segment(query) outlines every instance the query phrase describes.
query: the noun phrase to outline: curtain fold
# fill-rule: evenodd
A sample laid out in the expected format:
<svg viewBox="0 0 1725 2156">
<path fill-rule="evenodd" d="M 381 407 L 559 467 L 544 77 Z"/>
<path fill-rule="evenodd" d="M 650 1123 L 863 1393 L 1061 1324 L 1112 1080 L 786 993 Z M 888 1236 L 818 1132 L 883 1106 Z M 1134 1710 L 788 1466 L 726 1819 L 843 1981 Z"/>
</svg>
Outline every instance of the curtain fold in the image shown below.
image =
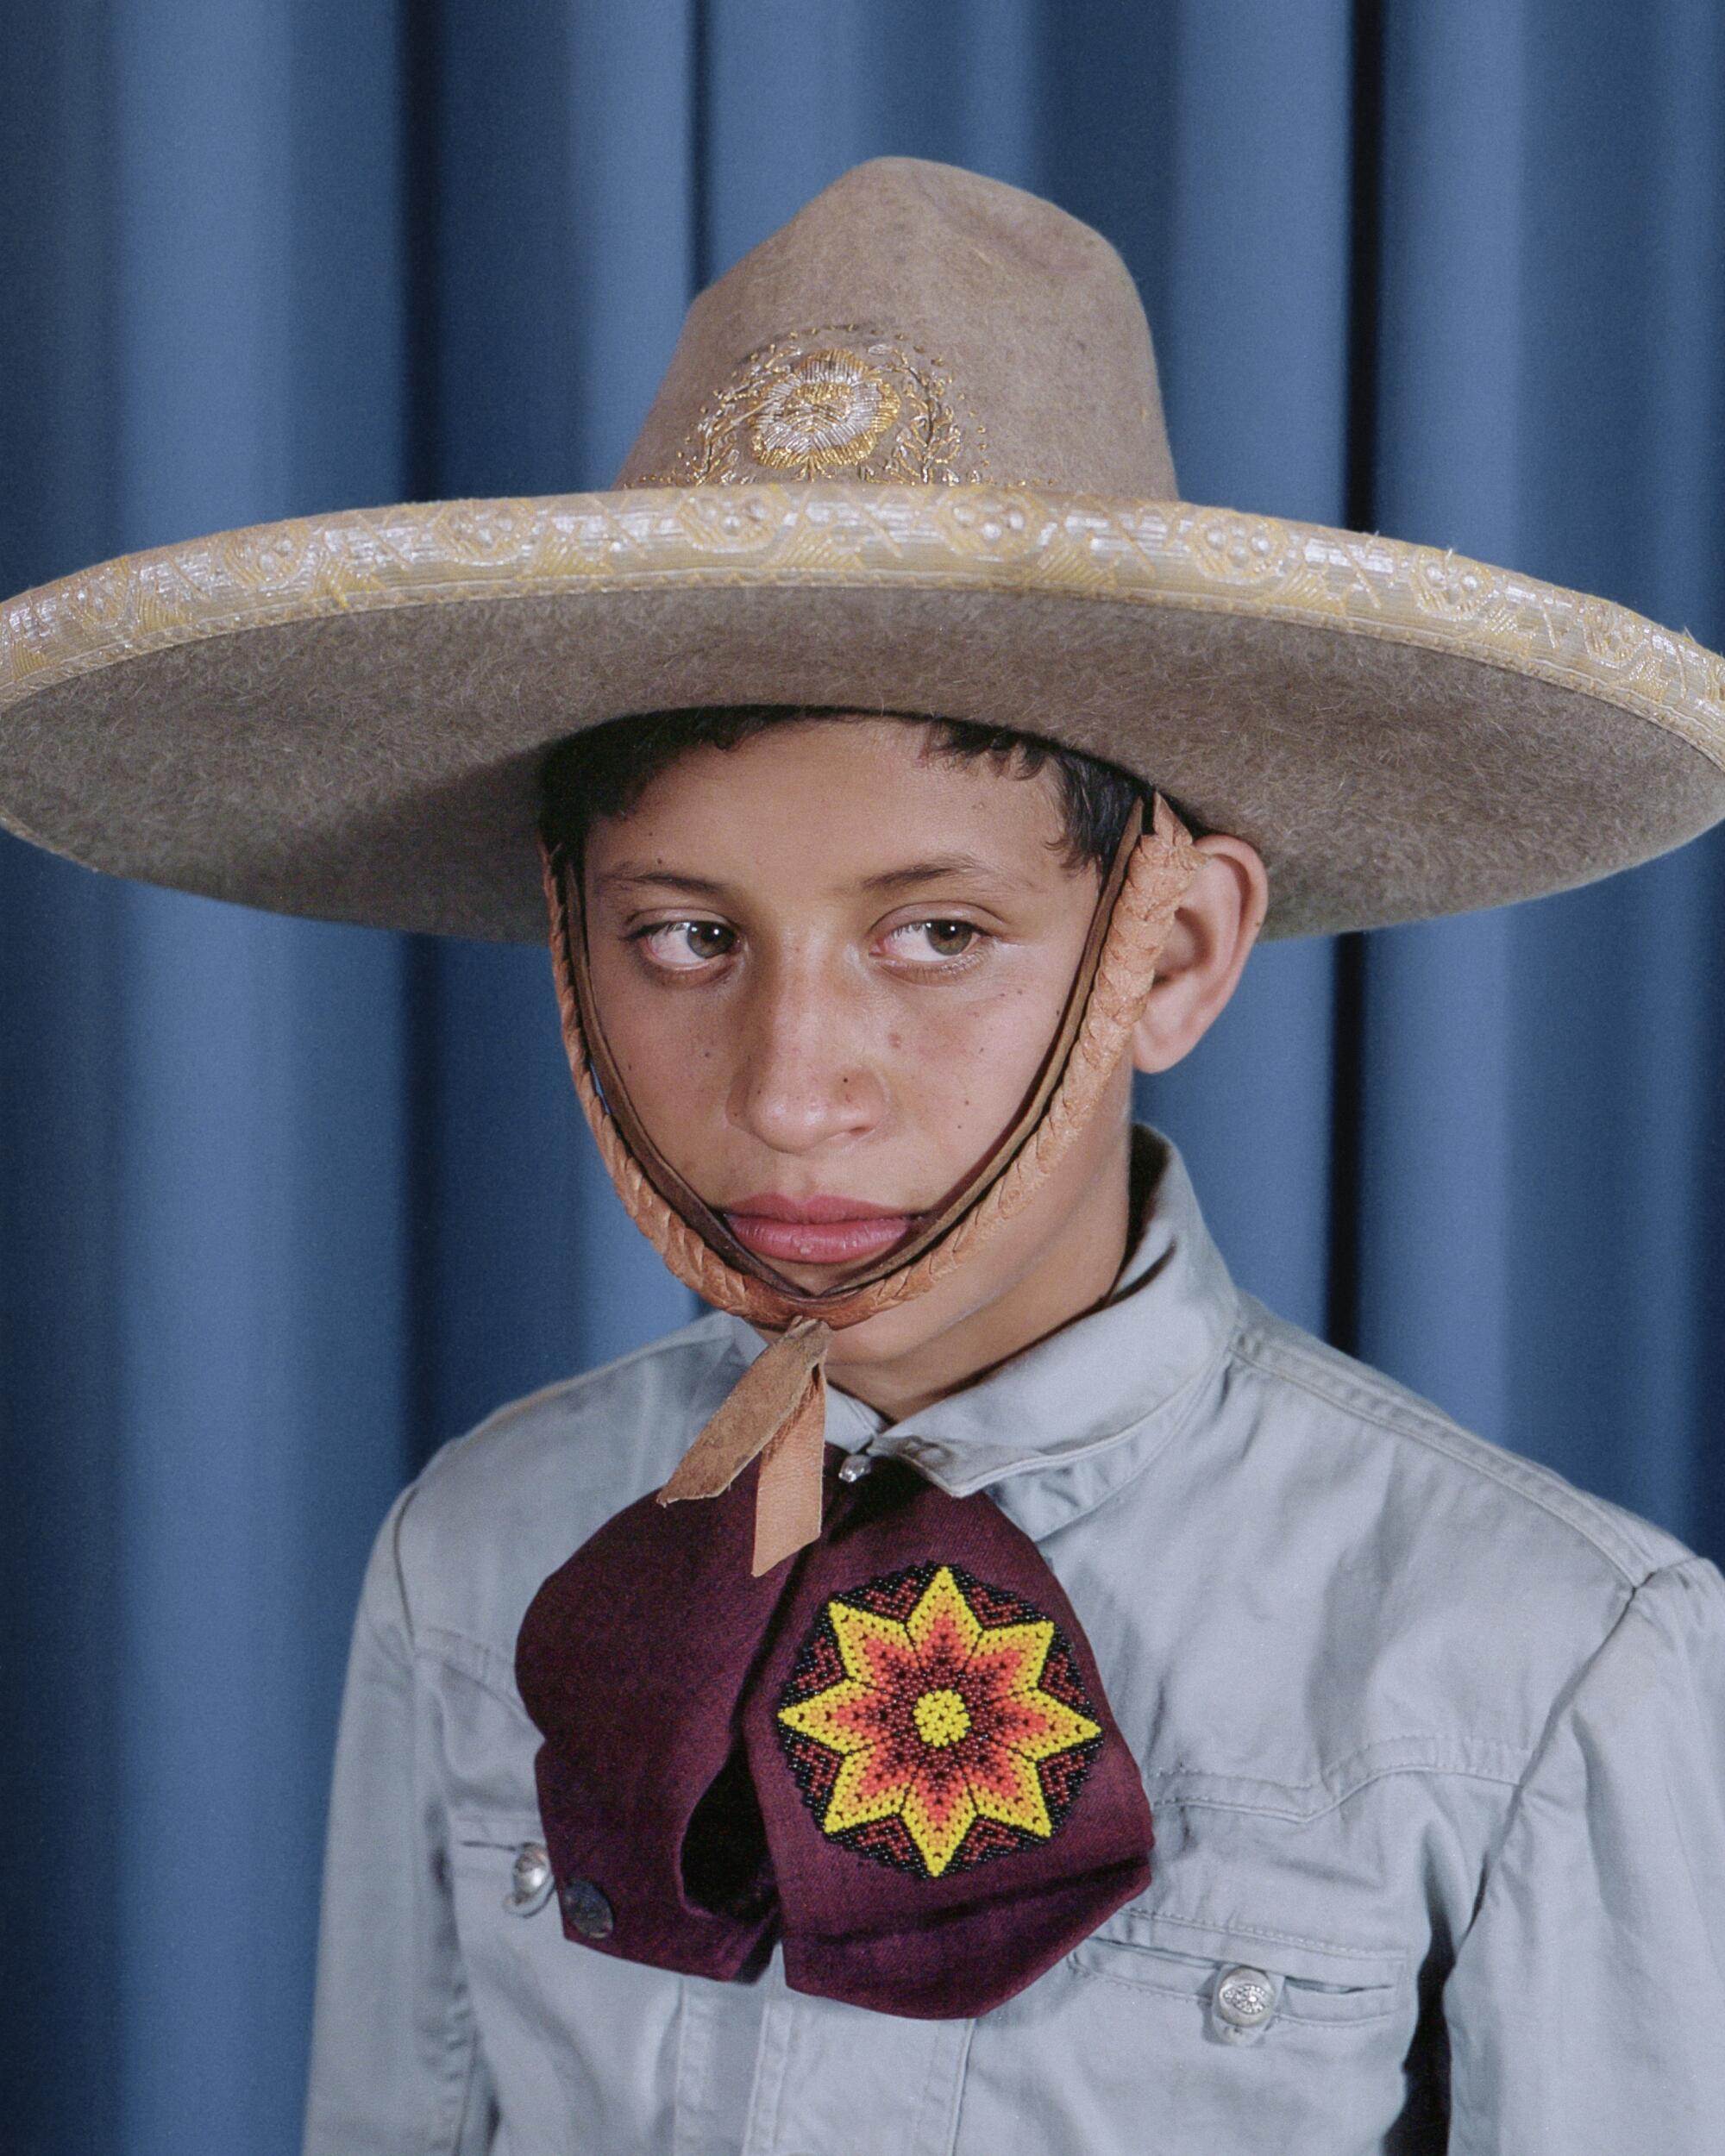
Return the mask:
<svg viewBox="0 0 1725 2156">
<path fill-rule="evenodd" d="M 691 295 L 851 162 L 885 151 L 944 158 L 1052 195 L 1120 247 L 1150 306 L 1182 489 L 1192 498 L 1396 532 L 1594 590 L 1725 644 L 1725 20 L 1709 0 L 1463 0 L 1439 11 L 1400 0 L 963 0 L 943 9 L 898 0 L 57 0 L 11 26 L 0 189 L 0 585 L 9 592 L 126 548 L 305 511 L 437 494 L 548 492 L 608 484 L 647 406 Z M 690 1303 L 629 1227 L 579 1126 L 543 954 L 282 920 L 99 879 L 0 839 L 0 1607 L 4 1608 L 6 2128 L 29 2151 L 273 2156 L 297 2147 L 324 1793 L 342 1664 L 363 1552 L 390 1497 L 430 1450 L 506 1400 L 681 1323 Z M 1211 1038 L 1142 1098 L 1185 1150 L 1218 1238 L 1243 1283 L 1505 1443 L 1724 1552 L 1725 836 L 1605 885 L 1511 912 L 1261 952 Z"/>
</svg>

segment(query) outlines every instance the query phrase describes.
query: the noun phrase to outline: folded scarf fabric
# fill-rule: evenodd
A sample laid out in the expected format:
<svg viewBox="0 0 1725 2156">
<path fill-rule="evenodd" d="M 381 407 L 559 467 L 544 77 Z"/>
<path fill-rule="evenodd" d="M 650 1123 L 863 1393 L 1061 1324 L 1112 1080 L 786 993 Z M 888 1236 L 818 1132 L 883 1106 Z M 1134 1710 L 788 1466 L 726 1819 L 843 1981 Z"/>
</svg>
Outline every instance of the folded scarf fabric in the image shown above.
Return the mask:
<svg viewBox="0 0 1725 2156">
<path fill-rule="evenodd" d="M 649 1494 L 609 1520 L 541 1586 L 517 1643 L 518 1685 L 543 1740 L 536 1762 L 540 1806 L 567 1936 L 599 1952 L 721 1981 L 754 1974 L 779 1939 L 790 1987 L 901 2016 L 961 2019 L 988 2011 L 1025 1987 L 1149 1883 L 1152 1821 L 1133 1756 L 1113 1720 L 1088 1639 L 1037 1546 L 984 1494 L 955 1499 L 892 1459 L 851 1482 L 837 1478 L 843 1454 L 825 1447 L 820 1538 L 763 1576 L 750 1573 L 758 1461 L 702 1505 L 664 1507 Z"/>
</svg>

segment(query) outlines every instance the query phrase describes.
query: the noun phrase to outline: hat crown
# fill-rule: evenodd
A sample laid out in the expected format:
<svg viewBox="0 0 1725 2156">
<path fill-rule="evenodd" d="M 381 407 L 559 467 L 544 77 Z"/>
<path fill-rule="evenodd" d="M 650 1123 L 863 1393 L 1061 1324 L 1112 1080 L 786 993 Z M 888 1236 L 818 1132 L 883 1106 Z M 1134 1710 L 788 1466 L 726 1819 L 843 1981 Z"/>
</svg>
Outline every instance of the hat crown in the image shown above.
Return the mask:
<svg viewBox="0 0 1725 2156">
<path fill-rule="evenodd" d="M 666 378 L 616 483 L 620 486 L 837 479 L 1044 486 L 1063 491 L 1153 498 L 1176 498 L 1149 327 L 1133 282 L 1118 253 L 1094 229 L 1035 196 L 956 167 L 889 157 L 853 167 L 699 296 L 691 308 Z"/>
</svg>

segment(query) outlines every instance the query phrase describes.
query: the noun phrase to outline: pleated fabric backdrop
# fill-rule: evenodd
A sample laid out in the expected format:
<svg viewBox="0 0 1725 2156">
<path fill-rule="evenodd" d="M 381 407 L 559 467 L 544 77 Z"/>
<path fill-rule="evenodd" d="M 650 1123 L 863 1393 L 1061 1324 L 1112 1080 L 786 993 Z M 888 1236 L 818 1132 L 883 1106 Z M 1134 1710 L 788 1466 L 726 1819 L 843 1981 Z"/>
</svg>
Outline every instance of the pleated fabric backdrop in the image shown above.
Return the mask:
<svg viewBox="0 0 1725 2156">
<path fill-rule="evenodd" d="M 1725 16 L 1712 0 L 46 0 L 9 18 L 0 159 L 0 586 L 9 592 L 127 548 L 310 510 L 436 494 L 550 492 L 608 483 L 647 404 L 691 294 L 852 161 L 885 151 L 944 158 L 1051 194 L 1121 247 L 1151 311 L 1183 489 L 1190 498 L 1391 531 L 1587 587 L 1725 642 Z M 4 1614 L 3 2147 L 36 2156 L 276 2156 L 298 2144 L 324 1794 L 341 1668 L 363 1552 L 389 1498 L 431 1448 L 500 1401 L 681 1322 L 688 1302 L 627 1227 L 577 1126 L 542 955 L 279 920 L 92 876 L 0 843 L 0 1608 Z M 1145 1100 L 1185 1149 L 1219 1238 L 1244 1283 L 1506 1442 L 1716 1551 L 1725 1547 L 1724 847 L 1718 836 L 1614 883 L 1511 912 L 1263 952 L 1214 1037 Z"/>
</svg>

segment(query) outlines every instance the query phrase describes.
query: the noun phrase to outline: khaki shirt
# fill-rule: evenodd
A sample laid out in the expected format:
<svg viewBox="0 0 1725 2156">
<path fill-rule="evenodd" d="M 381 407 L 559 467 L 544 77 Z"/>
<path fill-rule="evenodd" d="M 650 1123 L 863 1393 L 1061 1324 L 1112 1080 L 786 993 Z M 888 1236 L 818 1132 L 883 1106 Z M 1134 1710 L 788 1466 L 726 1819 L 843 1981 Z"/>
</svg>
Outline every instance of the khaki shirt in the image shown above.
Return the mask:
<svg viewBox="0 0 1725 2156">
<path fill-rule="evenodd" d="M 1665 1533 L 1462 1432 L 1431 1407 L 1274 1317 L 1231 1285 L 1170 1148 L 1132 1254 L 1108 1302 L 969 1388 L 895 1426 L 835 1390 L 828 1440 L 902 1457 L 955 1496 L 984 1489 L 1038 1545 L 1079 1615 L 1155 1811 L 1151 1888 L 1017 1997 L 974 2022 L 904 2020 L 787 1990 L 779 1958 L 753 1983 L 683 1978 L 571 1944 L 533 1877 L 535 1732 L 512 1682 L 517 1627 L 538 1583 L 613 1512 L 660 1484 L 762 1341 L 740 1320 L 712 1315 L 614 1364 L 508 1407 L 436 1457 L 384 1523 L 359 1612 L 333 1788 L 307 2147 L 313 2156 L 1359 2156 L 1376 2151 L 1687 2156 L 1725 2146 L 1725 1582 Z"/>
</svg>

